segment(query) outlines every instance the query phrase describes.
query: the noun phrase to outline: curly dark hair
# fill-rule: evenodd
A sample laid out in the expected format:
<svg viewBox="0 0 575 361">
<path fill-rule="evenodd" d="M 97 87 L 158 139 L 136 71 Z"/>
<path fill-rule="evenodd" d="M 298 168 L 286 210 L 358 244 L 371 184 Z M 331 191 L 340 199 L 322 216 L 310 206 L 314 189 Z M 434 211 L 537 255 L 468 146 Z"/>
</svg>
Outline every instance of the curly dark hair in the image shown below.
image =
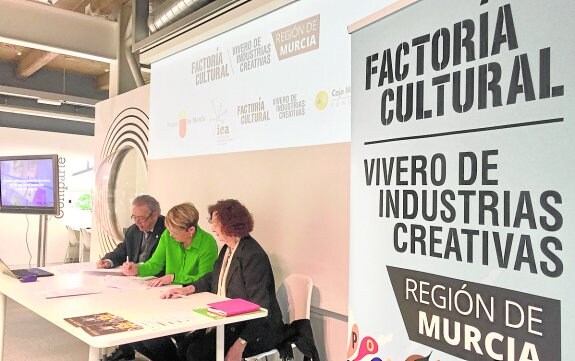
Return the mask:
<svg viewBox="0 0 575 361">
<path fill-rule="evenodd" d="M 208 212 L 211 218 L 217 212 L 217 217 L 221 225 L 221 231 L 224 235 L 241 238 L 249 235 L 249 234 L 253 229 L 254 223 L 252 215 L 245 206 L 235 199 L 219 200 L 217 203 L 208 207 Z"/>
</svg>

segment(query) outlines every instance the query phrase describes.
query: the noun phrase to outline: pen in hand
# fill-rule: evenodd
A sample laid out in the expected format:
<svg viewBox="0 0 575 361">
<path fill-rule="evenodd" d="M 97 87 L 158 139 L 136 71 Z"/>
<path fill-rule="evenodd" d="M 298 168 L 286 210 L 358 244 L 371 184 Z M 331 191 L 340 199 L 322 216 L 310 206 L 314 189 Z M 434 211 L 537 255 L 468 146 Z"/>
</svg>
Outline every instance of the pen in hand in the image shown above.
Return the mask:
<svg viewBox="0 0 575 361">
<path fill-rule="evenodd" d="M 122 273 L 127 276 L 134 276 L 138 275 L 138 272 L 137 265 L 132 262 L 126 262 L 121 266 L 122 270 Z"/>
</svg>

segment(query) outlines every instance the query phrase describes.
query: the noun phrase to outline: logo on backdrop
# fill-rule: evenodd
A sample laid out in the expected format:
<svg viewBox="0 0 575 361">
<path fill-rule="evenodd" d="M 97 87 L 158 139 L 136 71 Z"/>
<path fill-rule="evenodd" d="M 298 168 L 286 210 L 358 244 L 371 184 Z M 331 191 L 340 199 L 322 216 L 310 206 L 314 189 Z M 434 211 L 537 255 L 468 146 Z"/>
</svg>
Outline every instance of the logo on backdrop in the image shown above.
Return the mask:
<svg viewBox="0 0 575 361">
<path fill-rule="evenodd" d="M 380 353 L 381 349 L 379 344 L 375 338 L 371 336 L 363 336 L 360 341 L 360 331 L 358 325 L 354 324 L 352 327 L 349 337 L 349 343 L 347 353 L 347 361 L 359 361 L 363 360 L 376 361 L 383 361 L 382 358 L 375 356 L 375 354 Z M 426 357 L 418 354 L 412 354 L 405 358 L 405 361 L 429 361 L 432 353 L 431 351 Z M 386 361 L 404 361 L 402 360 L 392 360 L 387 357 Z M 436 359 L 435 361 L 440 361 L 440 359 Z M 382 340 L 386 342 L 390 340 Z"/>
<path fill-rule="evenodd" d="M 248 71 L 262 67 L 271 63 L 271 43 L 262 43 L 262 38 L 259 36 L 253 39 L 232 47 L 232 55 L 239 66 L 240 72 Z"/>
<path fill-rule="evenodd" d="M 205 84 L 225 78 L 229 77 L 230 75 L 228 64 L 224 61 L 223 52 L 217 48 L 214 53 L 196 60 L 192 62 L 191 71 L 196 85 L 200 85 Z"/>
<path fill-rule="evenodd" d="M 346 85 L 348 86 L 337 88 L 333 88 L 330 94 L 324 90 L 317 92 L 314 102 L 315 108 L 321 111 L 326 109 L 330 103 L 332 107 L 338 108 L 343 107 L 349 109 L 351 102 L 351 85 Z"/>
<path fill-rule="evenodd" d="M 441 117 L 466 113 L 475 110 L 483 111 L 496 108 L 503 108 L 525 102 L 536 102 L 564 95 L 564 86 L 553 82 L 551 71 L 553 63 L 551 46 L 540 48 L 537 54 L 520 53 L 520 33 L 516 29 L 511 4 L 506 4 L 498 8 L 497 15 L 486 11 L 477 19 L 464 19 L 454 24 L 452 32 L 445 27 L 398 43 L 380 52 L 367 54 L 365 62 L 365 91 L 381 88 L 380 116 L 376 117 L 385 125 L 406 123 L 411 120 L 432 119 L 436 121 Z M 502 56 L 512 56 L 513 62 L 507 63 L 500 60 Z M 456 68 L 471 64 L 462 71 Z M 431 81 L 420 78 L 431 75 Z M 414 77 L 421 80 L 406 82 Z M 491 62 L 480 61 L 490 58 Z M 424 57 L 425 52 L 431 56 Z"/>
<path fill-rule="evenodd" d="M 314 104 L 317 109 L 323 111 L 328 105 L 329 101 L 329 97 L 328 93 L 324 90 L 320 90 L 316 95 Z"/>
<path fill-rule="evenodd" d="M 237 106 L 237 114 L 240 119 L 240 124 L 247 125 L 267 121 L 269 120 L 269 112 L 266 108 L 264 101 L 260 99 L 257 101 Z"/>
<path fill-rule="evenodd" d="M 331 94 L 333 99 L 333 103 L 334 107 L 338 108 L 340 107 L 349 108 L 351 105 L 351 87 L 352 86 L 348 85 L 344 88 L 341 88 L 333 89 Z"/>
<path fill-rule="evenodd" d="M 173 128 L 177 128 L 177 131 L 180 138 L 185 138 L 188 134 L 188 128 L 194 124 L 203 123 L 207 121 L 206 117 L 202 115 L 196 115 L 189 117 L 187 111 L 183 110 L 179 112 L 179 116 L 177 120 L 171 120 L 167 122 L 166 126 L 171 129 Z"/>
<path fill-rule="evenodd" d="M 562 257 L 563 244 L 557 233 L 563 228 L 564 218 L 561 210 L 564 197 L 559 190 L 554 190 L 551 185 L 542 190 L 527 190 L 513 191 L 514 184 L 505 185 L 495 176 L 497 169 L 502 169 L 497 160 L 502 156 L 496 148 L 479 152 L 461 152 L 451 156 L 441 153 L 426 155 L 380 157 L 363 160 L 366 187 L 376 188 L 379 200 L 375 211 L 380 219 L 396 220 L 390 234 L 396 252 L 403 254 L 419 254 L 425 257 L 479 264 L 535 274 L 540 274 L 552 278 L 559 277 L 563 274 L 564 264 Z M 459 189 L 447 189 L 444 184 L 451 179 L 457 179 Z M 415 177 L 424 163 L 429 169 L 422 180 Z M 484 228 L 490 221 L 493 226 L 507 227 L 505 231 L 491 230 Z M 482 190 L 483 186 L 494 186 L 505 187 L 502 191 Z M 408 163 L 414 166 L 411 179 L 407 178 Z M 473 245 L 474 240 L 483 244 L 482 248 L 474 250 Z M 428 242 L 428 248 L 418 248 L 418 241 Z M 448 226 L 457 221 L 464 222 L 465 227 Z M 536 231 L 547 232 L 543 237 L 528 233 Z M 540 249 L 544 255 L 538 256 L 533 249 Z M 494 252 L 496 259 L 488 257 L 490 252 Z M 529 226 L 529 231 L 522 229 L 525 225 Z M 420 184 L 426 184 L 426 188 L 421 189 Z M 446 245 L 441 252 L 441 244 Z"/>
<path fill-rule="evenodd" d="M 466 360 L 540 360 L 540 355 L 547 360 L 561 360 L 561 353 L 560 301 L 548 298 L 487 285 L 459 280 L 427 273 L 387 266 L 387 269 L 406 329 L 410 339 Z"/>
<path fill-rule="evenodd" d="M 213 121 L 215 126 L 213 134 L 219 145 L 220 144 L 225 144 L 231 141 L 232 139 L 233 130 L 227 115 L 228 111 L 224 104 L 220 101 L 216 101 L 212 100 L 213 117 L 209 120 Z"/>
<path fill-rule="evenodd" d="M 320 15 L 316 15 L 272 32 L 272 35 L 277 55 L 279 60 L 283 60 L 295 56 L 319 49 L 320 27 Z"/>
<path fill-rule="evenodd" d="M 297 92 L 292 94 L 283 96 L 280 96 L 273 98 L 273 106 L 276 112 L 278 119 L 286 119 L 303 116 L 305 115 L 305 109 L 306 101 L 299 98 Z"/>
<path fill-rule="evenodd" d="M 180 115 L 178 123 L 179 137 L 181 138 L 185 137 L 187 129 L 187 121 L 186 114 L 185 112 L 181 112 Z"/>
</svg>

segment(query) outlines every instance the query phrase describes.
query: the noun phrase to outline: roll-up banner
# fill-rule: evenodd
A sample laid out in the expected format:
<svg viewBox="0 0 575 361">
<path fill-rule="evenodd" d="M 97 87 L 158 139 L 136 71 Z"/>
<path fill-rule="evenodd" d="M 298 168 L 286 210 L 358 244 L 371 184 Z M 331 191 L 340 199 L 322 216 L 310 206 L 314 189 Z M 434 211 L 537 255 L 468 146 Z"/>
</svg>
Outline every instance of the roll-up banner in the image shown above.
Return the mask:
<svg viewBox="0 0 575 361">
<path fill-rule="evenodd" d="M 574 146 L 575 34 L 573 1 L 502 1 L 420 0 L 403 7 L 374 14 L 366 24 L 352 29 L 352 132 L 349 336 L 346 360 L 396 361 L 411 360 L 552 361 L 566 360 L 575 353 L 575 265 L 575 157 Z"/>
</svg>

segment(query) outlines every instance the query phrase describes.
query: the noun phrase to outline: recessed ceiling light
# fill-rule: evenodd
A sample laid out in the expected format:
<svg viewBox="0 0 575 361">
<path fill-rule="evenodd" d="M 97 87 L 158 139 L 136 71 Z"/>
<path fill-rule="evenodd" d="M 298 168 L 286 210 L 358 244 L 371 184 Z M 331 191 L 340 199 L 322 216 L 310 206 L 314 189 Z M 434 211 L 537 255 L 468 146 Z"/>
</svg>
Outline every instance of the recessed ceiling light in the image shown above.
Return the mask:
<svg viewBox="0 0 575 361">
<path fill-rule="evenodd" d="M 59 100 L 57 100 L 40 98 L 38 100 L 37 98 L 37 103 L 43 104 L 50 105 L 58 106 L 62 104 L 63 103 Z"/>
<path fill-rule="evenodd" d="M 17 53 L 17 56 L 21 56 L 22 54 L 21 50 L 20 52 L 19 50 Z"/>
<path fill-rule="evenodd" d="M 109 69 L 106 68 L 104 71 L 107 73 L 108 71 L 109 73 Z"/>
</svg>

